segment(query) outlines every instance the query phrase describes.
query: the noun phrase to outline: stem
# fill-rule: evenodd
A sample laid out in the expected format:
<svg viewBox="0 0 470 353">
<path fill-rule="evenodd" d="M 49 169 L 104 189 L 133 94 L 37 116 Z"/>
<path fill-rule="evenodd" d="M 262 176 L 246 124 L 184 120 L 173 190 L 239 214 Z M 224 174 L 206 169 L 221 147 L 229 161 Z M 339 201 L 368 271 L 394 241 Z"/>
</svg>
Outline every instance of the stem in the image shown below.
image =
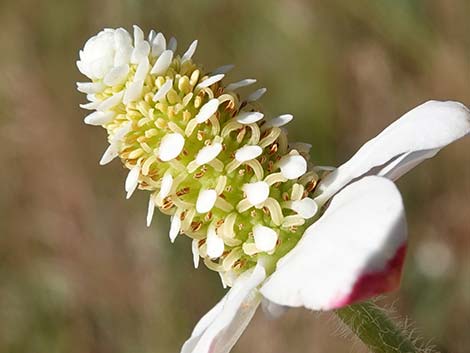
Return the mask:
<svg viewBox="0 0 470 353">
<path fill-rule="evenodd" d="M 416 353 L 420 351 L 412 341 L 409 336 L 392 321 L 383 310 L 376 305 L 370 302 L 358 303 L 360 304 L 351 305 L 336 311 L 337 316 L 351 329 L 372 352 L 377 353 Z"/>
</svg>

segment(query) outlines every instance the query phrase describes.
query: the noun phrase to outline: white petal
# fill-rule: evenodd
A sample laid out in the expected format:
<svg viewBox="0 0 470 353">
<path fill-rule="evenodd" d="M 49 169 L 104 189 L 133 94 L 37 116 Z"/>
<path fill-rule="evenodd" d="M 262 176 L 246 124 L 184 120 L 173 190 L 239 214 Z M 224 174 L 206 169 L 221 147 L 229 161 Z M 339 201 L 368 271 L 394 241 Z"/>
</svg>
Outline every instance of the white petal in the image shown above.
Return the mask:
<svg viewBox="0 0 470 353">
<path fill-rule="evenodd" d="M 158 58 L 151 70 L 151 74 L 158 75 L 156 76 L 162 75 L 166 72 L 170 65 L 173 59 L 173 51 L 169 50 L 165 50 Z"/>
<path fill-rule="evenodd" d="M 159 147 L 158 156 L 163 162 L 168 161 L 173 159 L 179 156 L 183 149 L 185 143 L 185 139 L 181 134 L 177 133 L 172 133 L 165 135 L 162 139 Z"/>
<path fill-rule="evenodd" d="M 214 231 L 209 231 L 209 233 L 207 236 L 206 240 L 207 250 L 207 254 L 209 258 L 214 259 L 218 258 L 223 254 L 225 245 L 223 239 L 216 235 Z"/>
<path fill-rule="evenodd" d="M 254 123 L 262 119 L 264 116 L 262 113 L 258 112 L 241 112 L 236 118 L 239 123 L 244 124 L 249 124 Z"/>
<path fill-rule="evenodd" d="M 303 156 L 297 155 L 289 155 L 284 157 L 283 157 L 279 163 L 279 167 L 280 167 L 282 175 L 286 178 L 291 180 L 296 179 L 306 173 L 307 169 L 307 163 Z"/>
<path fill-rule="evenodd" d="M 218 99 L 214 98 L 215 99 L 211 99 L 201 107 L 199 112 L 196 116 L 195 118 L 198 123 L 202 123 L 208 120 L 212 115 L 216 113 L 217 109 L 218 109 L 219 103 Z"/>
<path fill-rule="evenodd" d="M 225 74 L 232 70 L 234 67 L 234 65 L 232 64 L 228 64 L 219 67 L 212 71 L 212 74 Z"/>
<path fill-rule="evenodd" d="M 263 181 L 258 182 L 250 183 L 243 185 L 243 190 L 245 193 L 250 204 L 254 206 L 263 203 L 269 197 L 270 189 L 269 185 Z"/>
<path fill-rule="evenodd" d="M 265 127 L 281 127 L 287 124 L 291 121 L 293 120 L 293 115 L 289 114 L 285 114 L 278 116 L 266 122 Z"/>
<path fill-rule="evenodd" d="M 171 223 L 170 227 L 169 236 L 171 242 L 174 243 L 174 242 L 180 231 L 181 227 L 181 220 L 178 214 L 176 214 L 171 217 Z"/>
<path fill-rule="evenodd" d="M 196 211 L 199 213 L 206 213 L 210 211 L 214 206 L 217 198 L 217 194 L 215 190 L 211 189 L 207 189 L 209 190 L 203 190 L 199 193 L 196 204 Z"/>
<path fill-rule="evenodd" d="M 200 259 L 199 248 L 199 242 L 197 239 L 193 239 L 192 244 L 193 263 L 195 268 L 198 268 Z"/>
<path fill-rule="evenodd" d="M 144 41 L 144 34 L 142 30 L 139 26 L 135 25 L 133 25 L 133 27 L 134 33 L 133 31 L 134 37 L 134 45 L 138 44 Z"/>
<path fill-rule="evenodd" d="M 196 157 L 196 163 L 199 165 L 203 165 L 208 163 L 215 159 L 222 150 L 222 145 L 219 143 L 215 143 L 212 145 L 206 146 L 201 149 L 198 153 Z"/>
<path fill-rule="evenodd" d="M 91 102 L 83 104 L 80 104 L 79 106 L 84 109 L 91 110 L 95 110 L 100 104 L 100 102 L 98 101 L 91 101 Z"/>
<path fill-rule="evenodd" d="M 139 165 L 135 165 L 129 172 L 125 182 L 125 190 L 127 193 L 126 198 L 129 199 L 132 195 L 138 185 L 138 180 L 140 173 L 141 169 Z"/>
<path fill-rule="evenodd" d="M 150 195 L 149 199 L 147 215 L 146 222 L 147 227 L 149 227 L 151 224 L 153 217 L 155 209 L 156 204 L 155 206 L 154 196 L 152 195 Z"/>
<path fill-rule="evenodd" d="M 104 83 L 108 86 L 115 86 L 120 84 L 124 82 L 126 79 L 128 75 L 129 71 L 129 65 L 120 65 L 122 66 L 115 67 L 110 71 L 107 73 L 103 80 Z"/>
<path fill-rule="evenodd" d="M 316 199 L 322 204 L 348 183 L 365 174 L 375 167 L 380 167 L 384 168 L 396 158 L 403 157 L 403 154 L 409 154 L 402 162 L 407 164 L 407 168 L 402 168 L 402 163 L 396 163 L 393 167 L 402 169 L 397 175 L 400 176 L 425 159 L 431 157 L 440 149 L 454 141 L 470 133 L 470 113 L 466 107 L 460 103 L 448 101 L 449 102 L 429 101 L 415 108 L 404 115 L 371 140 L 361 147 L 351 159 L 326 177 L 319 186 L 323 193 Z M 386 173 L 394 176 L 393 169 L 389 169 Z M 437 150 L 428 154 L 426 151 Z M 416 163 L 411 163 L 414 157 Z M 425 151 L 425 153 L 411 153 Z"/>
<path fill-rule="evenodd" d="M 230 84 L 226 86 L 226 90 L 229 91 L 233 91 L 237 89 L 251 85 L 257 82 L 257 80 L 255 79 L 243 79 L 243 80 L 233 83 Z"/>
<path fill-rule="evenodd" d="M 104 100 L 97 106 L 97 110 L 104 112 L 105 112 L 113 108 L 117 105 L 122 101 L 124 94 L 124 90 L 120 92 L 115 94 Z"/>
<path fill-rule="evenodd" d="M 212 76 L 211 76 L 197 85 L 198 88 L 205 88 L 210 86 L 213 84 L 218 82 L 223 79 L 225 75 L 223 74 L 217 74 Z"/>
<path fill-rule="evenodd" d="M 163 176 L 160 188 L 159 197 L 162 199 L 166 198 L 169 194 L 171 190 L 173 183 L 173 178 L 171 174 L 167 173 Z"/>
<path fill-rule="evenodd" d="M 266 277 L 265 270 L 261 265 L 257 265 L 254 269 L 248 271 L 243 274 L 235 281 L 234 285 L 222 300 L 200 320 L 193 331 L 190 339 L 186 341 L 181 350 L 181 353 L 228 353 L 234 345 L 243 332 L 253 316 L 260 302 L 260 297 L 256 288 Z"/>
<path fill-rule="evenodd" d="M 150 69 L 150 65 L 149 60 L 147 56 L 145 56 L 139 63 L 133 79 L 135 81 L 140 81 L 144 82 L 147 75 Z"/>
<path fill-rule="evenodd" d="M 84 122 L 87 124 L 97 126 L 104 125 L 112 121 L 115 116 L 115 113 L 111 111 L 106 112 L 102 112 L 96 111 L 85 117 Z"/>
<path fill-rule="evenodd" d="M 152 42 L 152 55 L 155 57 L 160 56 L 166 49 L 166 40 L 163 34 L 162 33 L 158 33 Z"/>
<path fill-rule="evenodd" d="M 128 104 L 136 100 L 141 96 L 143 89 L 144 82 L 142 80 L 140 81 L 135 81 L 129 84 L 129 85 L 125 91 L 123 99 L 123 103 L 127 105 Z"/>
<path fill-rule="evenodd" d="M 292 204 L 292 210 L 293 210 L 299 214 L 302 218 L 308 219 L 312 217 L 316 214 L 318 210 L 318 207 L 317 203 L 312 199 L 307 197 L 300 200 L 293 201 Z"/>
<path fill-rule="evenodd" d="M 77 90 L 83 93 L 89 94 L 93 94 L 102 92 L 105 88 L 105 86 L 100 82 L 77 82 Z"/>
<path fill-rule="evenodd" d="M 104 153 L 99 163 L 102 165 L 108 164 L 110 162 L 116 157 L 118 156 L 121 141 L 130 131 L 132 127 L 132 122 L 127 122 L 120 127 L 116 132 L 110 144 Z"/>
<path fill-rule="evenodd" d="M 131 56 L 130 61 L 133 64 L 138 64 L 142 62 L 142 60 L 148 59 L 148 56 L 150 52 L 150 45 L 147 41 L 143 41 L 135 45 L 135 47 L 132 52 Z"/>
<path fill-rule="evenodd" d="M 343 306 L 395 288 L 398 284 L 403 260 L 406 241 L 406 224 L 401 196 L 395 185 L 388 179 L 373 176 L 362 179 L 348 186 L 334 197 L 323 216 L 306 230 L 296 247 L 292 250 L 277 263 L 277 269 L 261 288 L 262 294 L 269 300 L 277 304 L 296 307 L 301 306 L 316 310 L 327 310 Z"/>
<path fill-rule="evenodd" d="M 266 93 L 267 89 L 265 88 L 260 88 L 249 95 L 246 99 L 247 102 L 253 102 L 258 100 L 259 99 Z"/>
<path fill-rule="evenodd" d="M 195 52 L 197 47 L 198 41 L 196 40 L 194 40 L 190 45 L 186 52 L 183 55 L 181 61 L 183 63 L 186 61 L 191 59 Z"/>
<path fill-rule="evenodd" d="M 103 154 L 101 158 L 99 163 L 100 165 L 104 165 L 109 163 L 115 158 L 118 156 L 119 152 L 116 145 L 110 144 Z"/>
<path fill-rule="evenodd" d="M 151 29 L 148 36 L 148 40 L 151 44 L 155 38 L 157 33 L 156 32 L 156 31 L 152 29 L 152 31 Z"/>
<path fill-rule="evenodd" d="M 177 41 L 175 37 L 171 37 L 168 43 L 168 49 L 172 51 L 173 53 L 176 52 L 177 46 Z"/>
<path fill-rule="evenodd" d="M 159 89 L 155 95 L 154 94 L 153 101 L 155 102 L 159 101 L 164 98 L 171 89 L 173 85 L 173 80 L 171 79 L 169 80 L 167 80 Z"/>
<path fill-rule="evenodd" d="M 256 158 L 261 155 L 263 150 L 260 146 L 254 145 L 246 145 L 236 151 L 235 155 L 235 159 L 240 162 L 245 162 Z"/>
<path fill-rule="evenodd" d="M 253 229 L 253 234 L 255 242 L 255 245 L 258 250 L 268 252 L 272 251 L 275 247 L 278 239 L 278 233 L 274 230 L 266 226 L 256 225 Z"/>
</svg>

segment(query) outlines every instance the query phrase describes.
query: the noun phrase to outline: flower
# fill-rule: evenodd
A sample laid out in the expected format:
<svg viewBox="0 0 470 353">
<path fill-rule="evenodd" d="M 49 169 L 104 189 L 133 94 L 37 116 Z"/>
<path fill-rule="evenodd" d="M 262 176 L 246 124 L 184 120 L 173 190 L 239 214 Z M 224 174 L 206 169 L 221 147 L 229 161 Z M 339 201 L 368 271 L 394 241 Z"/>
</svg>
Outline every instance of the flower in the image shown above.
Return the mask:
<svg viewBox="0 0 470 353">
<path fill-rule="evenodd" d="M 106 29 L 89 40 L 80 54 L 79 69 L 93 81 L 78 84 L 78 89 L 86 94 L 90 102 L 81 106 L 95 111 L 85 118 L 85 123 L 104 126 L 108 134 L 109 145 L 100 162 L 104 165 L 118 156 L 129 171 L 124 187 L 129 198 L 136 188 L 150 191 L 147 223 L 150 224 L 155 207 L 172 216 L 169 238 L 173 241 L 180 232 L 191 236 L 195 267 L 203 257 L 205 265 L 220 273 L 223 284 L 232 287 L 221 301 L 200 320 L 181 352 L 204 353 L 229 352 L 261 303 L 268 314 L 278 316 L 288 307 L 304 307 L 314 310 L 336 309 L 398 287 L 406 250 L 407 232 L 402 199 L 393 181 L 426 159 L 433 157 L 440 149 L 470 133 L 470 111 L 461 103 L 429 101 L 411 110 L 362 147 L 350 160 L 336 169 L 316 167 L 309 161 L 308 145 L 288 143 L 284 125 L 293 119 L 288 113 L 268 120 L 257 108 L 255 101 L 265 93 L 266 89 L 258 89 L 243 100 L 235 92 L 238 88 L 255 83 L 253 78 L 223 86 L 222 80 L 230 67 L 226 66 L 205 75 L 203 68 L 191 61 L 198 42 L 194 41 L 182 56 L 175 55 L 176 40 L 167 43 L 162 34 L 152 31 L 146 41 L 141 29 L 134 26 L 134 39 L 123 29 Z"/>
</svg>

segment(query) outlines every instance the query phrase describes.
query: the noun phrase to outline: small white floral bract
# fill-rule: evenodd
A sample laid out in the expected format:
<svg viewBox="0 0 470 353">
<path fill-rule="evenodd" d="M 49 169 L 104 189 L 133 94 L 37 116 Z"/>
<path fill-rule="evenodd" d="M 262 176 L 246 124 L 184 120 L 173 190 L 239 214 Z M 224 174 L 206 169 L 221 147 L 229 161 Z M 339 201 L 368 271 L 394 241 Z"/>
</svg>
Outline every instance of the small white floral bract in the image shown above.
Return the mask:
<svg viewBox="0 0 470 353">
<path fill-rule="evenodd" d="M 407 230 L 402 201 L 399 191 L 391 180 L 395 180 L 426 159 L 435 155 L 440 149 L 470 133 L 470 112 L 462 103 L 429 101 L 410 111 L 361 148 L 351 159 L 328 175 L 320 184 L 320 193 L 316 198 L 317 204 L 323 205 L 332 200 L 319 220 L 309 227 L 295 248 L 278 261 L 276 269 L 266 280 L 258 269 L 240 278 L 220 302 L 200 320 L 191 337 L 183 346 L 181 353 L 228 353 L 251 319 L 262 298 L 264 311 L 273 317 L 281 315 L 286 307 L 304 307 L 315 310 L 331 310 L 398 288 L 406 249 Z M 377 176 L 362 176 L 380 166 Z"/>
</svg>

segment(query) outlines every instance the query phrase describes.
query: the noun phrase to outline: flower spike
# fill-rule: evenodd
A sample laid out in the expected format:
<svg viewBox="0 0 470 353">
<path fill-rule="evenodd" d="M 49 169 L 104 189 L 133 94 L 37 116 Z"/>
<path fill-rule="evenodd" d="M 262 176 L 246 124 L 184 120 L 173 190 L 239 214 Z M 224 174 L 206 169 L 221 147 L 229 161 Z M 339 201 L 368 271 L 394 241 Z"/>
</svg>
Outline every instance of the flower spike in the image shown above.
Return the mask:
<svg viewBox="0 0 470 353">
<path fill-rule="evenodd" d="M 194 239 L 192 247 L 194 256 L 202 257 L 206 265 L 220 273 L 225 284 L 231 286 L 236 278 L 253 267 L 262 259 L 271 266 L 299 241 L 304 231 L 315 215 L 317 208 L 313 205 L 314 189 L 308 186 L 318 184 L 318 175 L 307 167 L 307 161 L 301 151 L 289 147 L 285 133 L 280 127 L 292 119 L 292 115 L 286 114 L 269 119 L 251 103 L 259 99 L 267 90 L 259 88 L 243 100 L 234 90 L 255 83 L 256 79 L 247 79 L 227 85 L 223 83 L 226 74 L 233 66 L 229 65 L 209 72 L 192 60 L 198 43 L 194 40 L 182 55 L 176 53 L 176 41 L 173 37 L 168 44 L 163 34 L 151 31 L 147 41 L 140 27 L 134 26 L 132 36 L 123 29 L 107 29 L 88 40 L 76 65 L 92 82 L 78 83 L 78 89 L 87 94 L 90 101 L 84 108 L 93 110 L 85 119 L 86 124 L 102 126 L 107 132 L 110 145 L 103 156 L 100 164 L 105 164 L 118 157 L 129 171 L 125 186 L 128 199 L 137 188 L 150 192 L 147 221 L 150 226 L 155 207 L 171 217 L 170 241 L 174 241 L 180 233 Z"/>
</svg>

